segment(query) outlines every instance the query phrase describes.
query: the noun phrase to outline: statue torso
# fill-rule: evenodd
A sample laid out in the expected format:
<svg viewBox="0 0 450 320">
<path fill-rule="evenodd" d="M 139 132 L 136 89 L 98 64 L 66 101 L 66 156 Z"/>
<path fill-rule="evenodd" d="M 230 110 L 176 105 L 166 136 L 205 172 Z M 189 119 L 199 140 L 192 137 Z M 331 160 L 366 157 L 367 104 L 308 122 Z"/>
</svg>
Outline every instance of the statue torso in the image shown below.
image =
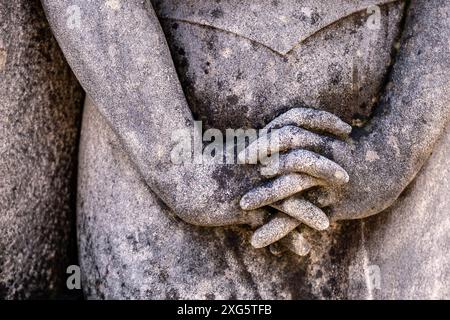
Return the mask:
<svg viewBox="0 0 450 320">
<path fill-rule="evenodd" d="M 277 115 L 292 107 L 301 106 L 313 107 L 333 112 L 348 122 L 356 124 L 369 116 L 381 90 L 390 65 L 395 41 L 399 35 L 403 13 L 403 1 L 375 0 L 342 0 L 328 1 L 306 0 L 267 0 L 257 1 L 247 0 L 209 1 L 153 0 L 153 4 L 162 24 L 178 74 L 190 106 L 196 118 L 205 122 L 205 126 L 219 128 L 260 127 Z M 367 22 L 377 21 L 377 10 L 366 12 L 373 5 L 378 5 L 380 14 L 379 26 Z"/>
</svg>

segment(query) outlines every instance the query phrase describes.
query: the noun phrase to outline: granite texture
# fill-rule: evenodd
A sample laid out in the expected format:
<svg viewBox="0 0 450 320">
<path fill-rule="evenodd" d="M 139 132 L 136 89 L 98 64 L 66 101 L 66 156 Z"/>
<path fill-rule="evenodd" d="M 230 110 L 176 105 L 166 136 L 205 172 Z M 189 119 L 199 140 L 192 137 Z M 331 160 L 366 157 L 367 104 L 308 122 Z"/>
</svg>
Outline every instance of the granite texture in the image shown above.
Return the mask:
<svg viewBox="0 0 450 320">
<path fill-rule="evenodd" d="M 261 128 L 276 116 L 294 107 L 307 107 L 330 111 L 348 123 L 365 121 L 370 115 L 382 88 L 385 75 L 390 65 L 394 43 L 399 34 L 400 24 L 403 14 L 403 1 L 382 5 L 388 1 L 336 1 L 332 2 L 306 1 L 294 5 L 289 1 L 280 2 L 260 1 L 256 6 L 253 1 L 241 1 L 238 6 L 228 1 L 213 4 L 209 1 L 172 1 L 153 1 L 167 39 L 175 65 L 189 105 L 195 117 L 204 122 L 204 126 L 221 129 L 232 128 Z M 381 5 L 380 30 L 372 30 L 366 27 L 368 16 L 366 9 L 373 3 Z"/>
<path fill-rule="evenodd" d="M 303 299 L 312 297 L 307 289 L 304 258 L 291 254 L 279 259 L 270 254 L 267 249 L 255 250 L 249 243 L 251 228 L 203 228 L 187 224 L 177 217 L 149 188 L 138 172 L 116 136 L 91 101 L 87 99 L 85 107 L 81 141 L 78 210 L 78 228 L 81 266 L 83 275 L 83 287 L 87 299 Z"/>
<path fill-rule="evenodd" d="M 187 1 L 188 7 L 177 1 L 133 1 L 62 1 L 42 0 L 55 35 L 76 75 L 92 100 L 87 100 L 81 140 L 78 209 L 80 258 L 87 298 L 339 298 L 356 296 L 364 289 L 357 285 L 349 268 L 360 261 L 358 244 L 364 242 L 358 230 L 359 222 L 335 222 L 339 220 L 359 219 L 379 213 L 391 206 L 414 178 L 427 159 L 448 123 L 450 99 L 450 4 L 445 0 L 415 1 L 405 7 L 403 1 L 330 1 L 326 10 L 315 1 L 301 1 L 305 8 L 314 7 L 317 11 L 306 11 L 308 17 L 297 28 L 275 23 L 269 29 L 263 21 L 274 18 L 287 21 L 304 13 L 273 1 L 252 6 L 248 0 L 229 7 L 228 2 Z M 204 120 L 205 128 L 250 127 L 260 128 L 276 118 L 283 123 L 282 132 L 286 135 L 284 151 L 301 148 L 316 152 L 344 169 L 349 182 L 337 185 L 328 179 L 315 185 L 319 187 L 304 196 L 309 205 L 321 206 L 333 223 L 327 231 L 316 232 L 303 225 L 288 236 L 288 247 L 304 253 L 303 238 L 313 245 L 310 255 L 304 259 L 287 252 L 279 256 L 278 248 L 256 250 L 249 245 L 250 227 L 236 227 L 242 223 L 257 227 L 273 210 L 264 206 L 269 204 L 289 215 L 292 206 L 261 201 L 261 208 L 240 202 L 243 196 L 267 192 L 277 201 L 284 198 L 298 205 L 292 196 L 306 180 L 296 170 L 266 183 L 255 165 L 185 164 L 175 165 L 169 157 L 175 143 L 170 139 L 174 130 L 192 130 L 194 118 Z M 340 139 L 321 135 L 321 128 L 298 127 L 288 110 L 302 110 L 306 107 L 318 118 L 318 110 L 330 111 L 353 126 L 351 137 Z M 381 27 L 374 31 L 365 25 L 366 8 L 374 4 L 381 5 Z M 79 9 L 81 22 L 77 28 L 68 28 L 66 11 L 71 6 Z M 408 241 L 409 236 L 394 238 L 385 232 L 386 238 L 372 245 L 388 255 L 392 247 L 379 247 L 380 243 Z M 390 287 L 384 297 L 408 297 L 407 284 Z M 252 20 L 241 19 L 230 10 L 251 12 Z M 269 219 L 263 228 L 271 225 L 287 231 L 286 225 Z M 436 275 L 428 271 L 421 280 L 424 285 Z M 410 279 L 410 273 L 403 277 L 397 273 L 397 283 Z M 400 260 L 386 265 L 394 269 L 404 263 Z M 292 43 L 292 32 L 304 41 Z M 200 226 L 231 226 L 227 228 L 200 228 Z M 280 234 L 272 230 L 266 234 L 279 238 Z M 344 2 L 346 11 L 336 14 Z"/>
<path fill-rule="evenodd" d="M 0 1 L 0 279 L 0 299 L 49 298 L 59 296 L 65 287 L 65 271 L 73 256 L 74 241 L 75 195 L 75 179 L 77 147 L 83 92 L 67 64 L 51 32 L 39 1 L 31 0 L 6 1 Z"/>
<path fill-rule="evenodd" d="M 356 222 L 354 226 L 354 232 L 359 240 L 354 246 L 357 250 L 353 250 L 349 255 L 349 286 L 348 297 L 355 299 L 450 299 L 450 257 L 447 253 L 450 246 L 449 226 L 450 222 L 450 203 L 449 199 L 450 185 L 449 158 L 450 130 L 447 128 L 429 159 L 413 182 L 402 194 L 395 204 L 384 212 L 376 216 Z M 373 279 L 371 275 L 376 269 L 379 274 L 379 279 Z"/>
</svg>

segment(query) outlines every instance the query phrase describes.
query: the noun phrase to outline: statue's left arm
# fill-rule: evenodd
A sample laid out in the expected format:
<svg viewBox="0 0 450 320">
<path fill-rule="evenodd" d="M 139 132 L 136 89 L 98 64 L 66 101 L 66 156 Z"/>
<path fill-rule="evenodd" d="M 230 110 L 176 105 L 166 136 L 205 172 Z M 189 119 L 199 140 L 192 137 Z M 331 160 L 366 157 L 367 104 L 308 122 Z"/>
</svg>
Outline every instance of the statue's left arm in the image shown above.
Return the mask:
<svg viewBox="0 0 450 320">
<path fill-rule="evenodd" d="M 346 146 L 336 146 L 333 151 L 335 161 L 344 167 L 350 175 L 350 181 L 342 195 L 342 200 L 331 208 L 333 219 L 350 219 L 366 217 L 380 212 L 391 205 L 414 178 L 429 156 L 448 123 L 450 118 L 450 2 L 445 0 L 436 0 L 430 1 L 419 0 L 412 1 L 408 11 L 405 29 L 402 39 L 400 51 L 384 96 L 372 120 L 366 127 L 354 132 L 354 143 L 353 148 Z"/>
<path fill-rule="evenodd" d="M 442 0 L 430 1 L 418 0 L 411 3 L 407 13 L 407 19 L 399 53 L 383 97 L 372 119 L 365 127 L 353 130 L 352 138 L 345 142 L 334 140 L 323 146 L 321 153 L 343 167 L 349 175 L 349 183 L 323 188 L 324 193 L 317 204 L 322 207 L 328 207 L 332 220 L 363 218 L 380 212 L 389 207 L 398 197 L 414 178 L 430 154 L 450 119 L 450 2 Z M 240 202 L 244 209 L 248 207 L 247 203 L 252 203 L 252 210 L 265 203 L 260 191 L 269 188 L 263 185 L 247 193 Z M 286 132 L 295 121 L 295 114 L 290 110 L 273 121 Z M 295 139 L 296 132 L 292 132 L 291 139 L 284 139 L 290 148 L 298 147 L 291 142 L 302 139 Z M 279 150 L 287 146 L 277 146 Z M 307 197 L 312 201 L 316 197 Z M 255 153 L 257 149 L 248 151 Z"/>
</svg>

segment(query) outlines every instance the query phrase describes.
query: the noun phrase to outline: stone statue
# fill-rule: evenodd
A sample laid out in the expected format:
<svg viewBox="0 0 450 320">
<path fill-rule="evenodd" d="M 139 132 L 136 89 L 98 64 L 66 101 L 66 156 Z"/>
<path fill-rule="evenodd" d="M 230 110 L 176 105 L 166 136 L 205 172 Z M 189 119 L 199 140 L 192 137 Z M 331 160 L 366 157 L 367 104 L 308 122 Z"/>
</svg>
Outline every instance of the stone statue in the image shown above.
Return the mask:
<svg viewBox="0 0 450 320">
<path fill-rule="evenodd" d="M 78 237 L 84 289 L 87 298 L 230 298 L 267 299 L 374 297 L 379 284 L 369 271 L 367 245 L 353 241 L 359 234 L 355 223 L 338 221 L 364 218 L 382 212 L 393 204 L 418 173 L 446 128 L 450 111 L 450 4 L 444 0 L 423 1 L 349 0 L 195 1 L 41 0 L 56 37 L 68 61 L 89 97 L 85 102 L 79 160 L 78 197 Z M 171 154 L 175 147 L 173 132 L 195 132 L 194 120 L 202 121 L 203 129 L 256 128 L 274 129 L 279 143 L 271 145 L 272 133 L 262 135 L 239 154 L 238 159 L 247 164 L 224 164 L 219 161 L 174 163 Z M 268 161 L 272 174 L 262 174 L 261 166 L 249 163 L 263 148 L 280 155 L 276 163 Z M 401 284 L 383 293 L 384 297 L 414 297 Z M 395 239 L 397 246 L 403 248 L 416 239 L 408 236 Z M 448 288 L 429 294 L 449 297 Z M 444 271 L 441 280 L 448 284 L 450 272 Z M 360 273 L 367 290 L 357 284 Z M 395 251 L 393 241 L 385 252 Z M 372 24 L 369 12 L 379 19 Z M 450 245 L 448 237 L 443 240 L 445 249 Z"/>
</svg>

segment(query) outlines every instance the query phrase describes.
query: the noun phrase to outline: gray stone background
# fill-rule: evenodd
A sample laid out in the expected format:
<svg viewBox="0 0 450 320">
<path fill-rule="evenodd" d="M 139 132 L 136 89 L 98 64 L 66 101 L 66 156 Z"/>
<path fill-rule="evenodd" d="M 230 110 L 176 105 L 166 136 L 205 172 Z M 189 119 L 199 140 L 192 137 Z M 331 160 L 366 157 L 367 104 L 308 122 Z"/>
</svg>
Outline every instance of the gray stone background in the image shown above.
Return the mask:
<svg viewBox="0 0 450 320">
<path fill-rule="evenodd" d="M 65 269 L 69 264 L 76 263 L 75 222 L 75 200 L 77 145 L 84 93 L 66 62 L 50 29 L 39 0 L 21 0 L 17 1 L 0 1 L 0 281 L 0 297 L 14 299 L 58 297 L 65 294 Z"/>
</svg>

